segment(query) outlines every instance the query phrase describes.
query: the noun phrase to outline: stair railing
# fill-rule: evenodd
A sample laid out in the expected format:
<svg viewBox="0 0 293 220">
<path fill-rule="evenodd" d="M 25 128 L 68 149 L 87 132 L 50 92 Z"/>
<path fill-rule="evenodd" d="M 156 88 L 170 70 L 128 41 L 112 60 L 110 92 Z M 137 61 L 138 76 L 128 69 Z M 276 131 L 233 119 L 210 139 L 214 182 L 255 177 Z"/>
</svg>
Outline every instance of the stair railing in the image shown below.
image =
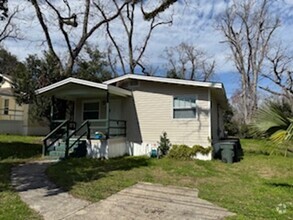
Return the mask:
<svg viewBox="0 0 293 220">
<path fill-rule="evenodd" d="M 48 149 L 49 148 L 55 144 L 59 139 L 63 137 L 66 132 L 68 135 L 69 129 L 69 120 L 66 120 L 63 122 L 49 133 L 43 140 L 43 147 L 42 152 L 43 156 L 47 155 Z M 51 141 L 48 145 L 47 142 L 48 140 L 53 138 L 54 137 L 53 141 Z M 62 130 L 66 125 L 66 129 L 62 131 Z M 59 134 L 56 137 L 56 135 L 58 132 Z"/>
<path fill-rule="evenodd" d="M 65 154 L 65 158 L 68 158 L 69 154 L 69 150 L 77 143 L 78 143 L 80 139 L 86 135 L 88 140 L 89 138 L 90 140 L 90 122 L 87 120 L 80 125 L 80 127 L 75 130 L 70 134 L 68 133 L 67 137 L 65 142 L 66 142 Z M 86 127 L 86 129 L 82 134 L 78 135 L 78 137 L 74 142 L 70 144 L 70 138 L 71 138 L 75 135 L 82 129 L 84 129 L 82 128 Z"/>
</svg>

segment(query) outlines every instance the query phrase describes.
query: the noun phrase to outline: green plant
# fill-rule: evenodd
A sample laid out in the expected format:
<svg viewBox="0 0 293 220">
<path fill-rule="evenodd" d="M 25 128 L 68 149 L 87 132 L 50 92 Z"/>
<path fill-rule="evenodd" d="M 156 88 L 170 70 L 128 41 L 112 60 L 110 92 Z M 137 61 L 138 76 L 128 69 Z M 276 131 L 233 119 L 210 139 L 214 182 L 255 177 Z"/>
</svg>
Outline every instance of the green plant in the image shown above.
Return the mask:
<svg viewBox="0 0 293 220">
<path fill-rule="evenodd" d="M 192 147 L 190 147 L 186 145 L 173 145 L 170 151 L 169 152 L 168 157 L 171 158 L 181 160 L 189 160 L 196 156 L 197 153 L 200 153 L 205 155 L 211 152 L 211 147 L 205 148 L 199 145 L 195 145 Z"/>
<path fill-rule="evenodd" d="M 167 154 L 169 150 L 171 145 L 170 141 L 167 137 L 167 133 L 166 132 L 162 132 L 164 133 L 160 136 L 160 142 L 158 142 L 159 146 L 158 149 L 161 151 L 162 155 L 167 155 Z"/>
<path fill-rule="evenodd" d="M 293 140 L 293 116 L 284 111 L 283 105 L 278 103 L 268 102 L 261 108 L 258 111 L 255 118 L 255 122 L 251 125 L 254 130 L 254 133 L 264 136 L 268 136 L 274 142 L 285 147 L 286 151 L 291 150 L 289 147 Z"/>
</svg>

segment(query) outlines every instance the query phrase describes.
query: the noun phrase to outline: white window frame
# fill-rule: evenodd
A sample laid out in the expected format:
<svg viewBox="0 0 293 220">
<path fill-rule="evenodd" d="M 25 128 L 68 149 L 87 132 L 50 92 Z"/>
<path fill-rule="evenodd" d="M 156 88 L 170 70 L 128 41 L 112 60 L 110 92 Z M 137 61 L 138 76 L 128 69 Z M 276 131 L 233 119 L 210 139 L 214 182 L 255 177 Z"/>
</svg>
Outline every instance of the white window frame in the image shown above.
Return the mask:
<svg viewBox="0 0 293 220">
<path fill-rule="evenodd" d="M 195 94 L 183 94 L 181 95 L 173 95 L 172 100 L 172 110 L 171 115 L 172 113 L 172 119 L 175 120 L 192 120 L 197 119 L 197 104 L 198 96 Z M 175 98 L 188 98 L 190 97 L 195 98 L 195 107 L 191 108 L 175 108 L 174 106 L 174 102 Z M 176 110 L 177 109 L 195 109 L 195 117 L 189 118 L 175 118 L 175 115 L 174 110 Z"/>
<path fill-rule="evenodd" d="M 93 119 L 91 120 L 96 120 L 101 119 L 101 101 L 99 100 L 85 100 L 87 101 L 83 101 L 82 104 L 82 108 L 81 115 L 82 121 L 85 121 L 84 116 L 84 105 L 88 103 L 98 103 L 99 107 L 98 111 L 99 111 L 98 119 Z M 92 119 L 87 119 L 90 120 Z"/>
</svg>

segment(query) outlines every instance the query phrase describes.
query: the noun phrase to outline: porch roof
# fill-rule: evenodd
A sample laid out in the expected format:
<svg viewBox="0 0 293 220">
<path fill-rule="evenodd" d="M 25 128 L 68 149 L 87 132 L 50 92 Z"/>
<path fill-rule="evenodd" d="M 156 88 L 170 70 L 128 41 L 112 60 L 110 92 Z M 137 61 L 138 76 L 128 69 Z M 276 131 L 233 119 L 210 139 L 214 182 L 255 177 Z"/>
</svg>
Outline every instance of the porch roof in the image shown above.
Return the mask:
<svg viewBox="0 0 293 220">
<path fill-rule="evenodd" d="M 133 94 L 129 91 L 124 89 L 109 85 L 89 81 L 70 77 L 70 78 L 65 79 L 56 83 L 50 85 L 36 90 L 36 94 L 39 95 L 54 95 L 54 96 L 66 99 L 82 98 L 84 97 L 88 98 L 95 97 L 102 95 L 106 91 L 107 91 L 111 94 L 124 97 L 130 96 Z"/>
</svg>

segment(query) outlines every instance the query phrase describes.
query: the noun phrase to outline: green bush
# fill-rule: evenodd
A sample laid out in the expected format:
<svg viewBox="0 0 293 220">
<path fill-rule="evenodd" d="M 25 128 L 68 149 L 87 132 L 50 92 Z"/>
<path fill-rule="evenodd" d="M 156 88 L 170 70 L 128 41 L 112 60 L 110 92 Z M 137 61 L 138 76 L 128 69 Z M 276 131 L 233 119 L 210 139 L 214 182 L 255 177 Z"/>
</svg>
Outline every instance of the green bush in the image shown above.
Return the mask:
<svg viewBox="0 0 293 220">
<path fill-rule="evenodd" d="M 194 158 L 192 157 L 195 157 L 197 153 L 200 153 L 205 155 L 209 153 L 211 151 L 211 147 L 205 148 L 199 145 L 195 145 L 192 147 L 190 147 L 186 145 L 173 145 L 168 154 L 168 157 L 171 158 L 181 160 L 190 160 Z"/>
<path fill-rule="evenodd" d="M 167 136 L 167 134 L 168 133 L 164 132 L 163 133 L 160 137 L 160 142 L 158 142 L 159 146 L 158 148 L 161 152 L 164 157 L 165 154 L 166 156 L 169 150 L 171 145 L 170 141 Z"/>
</svg>

